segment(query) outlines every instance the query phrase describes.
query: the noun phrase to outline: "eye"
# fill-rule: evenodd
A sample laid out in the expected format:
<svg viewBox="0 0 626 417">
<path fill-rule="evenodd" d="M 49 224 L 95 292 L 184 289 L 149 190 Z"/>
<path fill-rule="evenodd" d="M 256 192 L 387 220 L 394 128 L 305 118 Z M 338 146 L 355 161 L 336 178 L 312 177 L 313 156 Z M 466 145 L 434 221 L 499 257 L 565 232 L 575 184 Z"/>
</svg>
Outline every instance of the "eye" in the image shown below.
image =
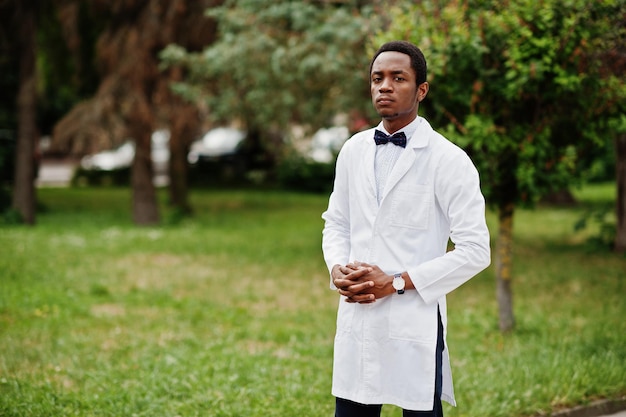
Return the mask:
<svg viewBox="0 0 626 417">
<path fill-rule="evenodd" d="M 405 79 L 405 78 L 398 76 L 396 78 L 395 76 L 395 81 L 401 82 L 406 80 Z"/>
</svg>

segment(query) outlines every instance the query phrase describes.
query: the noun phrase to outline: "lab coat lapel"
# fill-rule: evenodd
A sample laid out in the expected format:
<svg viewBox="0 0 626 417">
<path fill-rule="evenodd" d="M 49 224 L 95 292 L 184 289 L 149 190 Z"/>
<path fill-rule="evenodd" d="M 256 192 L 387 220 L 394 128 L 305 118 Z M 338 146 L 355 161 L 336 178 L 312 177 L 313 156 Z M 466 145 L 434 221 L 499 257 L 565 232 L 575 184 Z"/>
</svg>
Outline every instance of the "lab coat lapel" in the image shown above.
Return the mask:
<svg viewBox="0 0 626 417">
<path fill-rule="evenodd" d="M 399 157 L 388 177 L 387 182 L 385 186 L 383 196 L 383 201 L 389 193 L 390 193 L 400 180 L 409 170 L 412 166 L 416 158 L 416 150 L 412 147 L 404 150 Z"/>
<path fill-rule="evenodd" d="M 391 192 L 402 178 L 411 168 L 414 164 L 420 153 L 420 150 L 428 145 L 430 134 L 433 130 L 425 120 L 422 120 L 419 126 L 414 133 L 407 145 L 407 147 L 401 154 L 393 168 L 389 176 L 384 190 L 383 199 Z"/>
<path fill-rule="evenodd" d="M 369 195 L 376 196 L 375 164 L 376 146 L 373 137 L 374 133 L 374 129 L 372 129 L 371 138 L 366 144 L 366 149 L 364 153 L 362 162 L 365 169 L 364 170 L 366 174 L 368 191 Z"/>
</svg>

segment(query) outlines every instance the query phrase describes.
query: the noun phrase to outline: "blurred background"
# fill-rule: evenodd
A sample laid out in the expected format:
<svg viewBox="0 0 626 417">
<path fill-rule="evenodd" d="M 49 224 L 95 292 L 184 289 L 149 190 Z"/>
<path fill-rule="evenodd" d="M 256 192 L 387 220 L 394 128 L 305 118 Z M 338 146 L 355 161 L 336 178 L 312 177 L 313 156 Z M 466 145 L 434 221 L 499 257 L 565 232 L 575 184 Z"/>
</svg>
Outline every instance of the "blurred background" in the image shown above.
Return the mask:
<svg viewBox="0 0 626 417">
<path fill-rule="evenodd" d="M 624 399 L 624 290 L 626 235 L 626 1 L 622 0 L 404 0 L 0 0 L 0 286 L 0 392 L 0 410 L 16 410 L 33 402 L 25 383 L 32 375 L 32 387 L 61 375 L 60 366 L 40 366 L 56 353 L 69 362 L 87 357 L 64 381 L 50 384 L 51 415 L 56 415 L 58 385 L 89 378 L 90 358 L 108 343 L 124 345 L 116 333 L 100 345 L 83 346 L 83 341 L 107 333 L 94 325 L 103 314 L 115 322 L 162 301 L 159 315 L 145 328 L 132 317 L 115 329 L 129 329 L 129 336 L 145 332 L 145 364 L 138 365 L 152 379 L 156 353 L 151 350 L 154 335 L 199 316 L 184 339 L 225 343 L 215 347 L 216 356 L 229 352 L 231 341 L 219 332 L 207 335 L 205 323 L 223 323 L 227 318 L 257 359 L 270 360 L 280 346 L 276 372 L 259 373 L 260 409 L 265 410 L 266 388 L 279 373 L 303 371 L 298 396 L 275 415 L 327 415 L 327 410 L 306 414 L 313 407 L 326 407 L 326 377 L 336 304 L 322 293 L 327 276 L 319 256 L 320 218 L 333 182 L 335 157 L 350 135 L 379 123 L 368 96 L 370 58 L 382 43 L 395 39 L 409 40 L 422 48 L 427 60 L 430 91 L 419 111 L 439 132 L 466 150 L 480 171 L 493 247 L 493 266 L 451 297 L 458 297 L 460 367 L 470 415 L 539 415 L 604 398 Z M 200 387 L 214 378 L 207 365 L 242 363 L 241 375 L 254 375 L 254 362 L 245 354 L 235 360 L 205 358 L 189 364 L 190 373 L 202 367 Z M 290 304 L 283 301 L 285 271 L 312 271 L 310 280 L 299 280 Z M 284 366 L 282 353 L 306 347 L 309 336 L 318 348 L 293 357 L 304 362 Z M 243 298 L 222 285 L 225 276 L 243 275 Z M 265 310 L 267 327 L 255 328 L 249 304 Z M 66 342 L 79 348 L 50 347 L 67 328 L 75 330 Z M 233 390 L 235 407 L 248 408 L 249 392 Z M 514 316 L 512 286 L 514 273 L 523 283 L 516 294 L 518 317 Z M 172 302 L 169 286 L 182 286 L 186 295 Z M 171 324 L 166 307 L 176 308 L 187 306 Z M 221 403 L 222 388 L 234 380 L 217 381 L 216 403 Z M 148 277 L 150 285 L 141 282 L 127 291 L 125 282 Z M 75 299 L 66 287 L 87 286 Z M 50 329 L 37 327 L 42 316 L 54 322 Z M 490 301 L 498 312 L 491 329 Z M 92 308 L 82 316 L 63 312 Z M 133 379 L 135 367 L 119 378 Z M 104 265 L 117 265 L 119 278 Z M 513 264 L 515 238 L 519 263 Z M 125 392 L 118 393 L 127 412 Z M 258 298 L 259 280 L 266 294 Z M 155 296 L 153 287 L 168 287 Z M 32 334 L 46 336 L 31 343 Z M 496 297 L 490 294 L 495 277 Z M 84 328 L 76 319 L 85 316 Z"/>
<path fill-rule="evenodd" d="M 535 203 L 544 197 L 568 199 L 568 187 L 587 181 L 617 181 L 619 226 L 616 247 L 624 251 L 624 167 L 615 163 L 624 161 L 624 1 L 578 2 L 546 1 L 537 6 L 528 2 L 328 0 L 288 1 L 192 1 L 6 0 L 1 2 L 0 59 L 2 100 L 0 107 L 0 211 L 11 210 L 22 222 L 35 223 L 36 185 L 130 185 L 135 201 L 133 216 L 137 224 L 159 223 L 154 187 L 168 187 L 171 205 L 189 213 L 188 187 L 207 185 L 256 185 L 328 191 L 332 180 L 334 158 L 344 141 L 353 133 L 377 123 L 369 103 L 367 70 L 371 54 L 382 41 L 396 38 L 410 40 L 424 48 L 430 67 L 431 92 L 421 111 L 436 127 L 469 152 L 483 173 L 487 198 L 494 207 Z"/>
<path fill-rule="evenodd" d="M 328 193 L 331 188 L 336 154 L 351 134 L 378 123 L 369 100 L 367 68 L 372 54 L 383 41 L 404 38 L 423 47 L 429 64 L 430 95 L 419 109 L 439 131 L 468 152 L 480 170 L 487 203 L 498 215 L 498 243 L 508 247 L 512 237 L 513 214 L 517 208 L 531 207 L 542 201 L 573 203 L 572 188 L 592 182 L 614 182 L 616 204 L 588 216 L 601 224 L 605 244 L 618 253 L 626 251 L 626 204 L 625 27 L 626 7 L 623 1 L 543 1 L 539 6 L 532 2 L 327 0 L 278 1 L 158 0 L 145 1 L 7 0 L 0 3 L 1 86 L 3 99 L 0 105 L 0 208 L 4 222 L 36 224 L 37 186 L 128 186 L 132 193 L 132 219 L 138 225 L 156 225 L 162 220 L 156 190 L 166 188 L 169 206 L 186 216 L 192 213 L 188 190 L 194 187 L 263 187 Z M 499 276 L 510 270 L 504 261 Z"/>
</svg>

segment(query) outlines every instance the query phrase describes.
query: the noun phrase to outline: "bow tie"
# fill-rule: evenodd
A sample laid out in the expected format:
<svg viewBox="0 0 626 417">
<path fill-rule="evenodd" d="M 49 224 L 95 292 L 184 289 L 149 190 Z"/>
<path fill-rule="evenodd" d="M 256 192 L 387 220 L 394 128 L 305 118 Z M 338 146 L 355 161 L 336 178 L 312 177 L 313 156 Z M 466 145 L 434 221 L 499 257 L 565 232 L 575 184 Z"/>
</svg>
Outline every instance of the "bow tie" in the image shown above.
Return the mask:
<svg viewBox="0 0 626 417">
<path fill-rule="evenodd" d="M 377 145 L 385 144 L 390 142 L 397 146 L 406 147 L 407 140 L 404 132 L 398 132 L 392 135 L 387 135 L 383 132 L 375 129 L 374 140 Z"/>
</svg>

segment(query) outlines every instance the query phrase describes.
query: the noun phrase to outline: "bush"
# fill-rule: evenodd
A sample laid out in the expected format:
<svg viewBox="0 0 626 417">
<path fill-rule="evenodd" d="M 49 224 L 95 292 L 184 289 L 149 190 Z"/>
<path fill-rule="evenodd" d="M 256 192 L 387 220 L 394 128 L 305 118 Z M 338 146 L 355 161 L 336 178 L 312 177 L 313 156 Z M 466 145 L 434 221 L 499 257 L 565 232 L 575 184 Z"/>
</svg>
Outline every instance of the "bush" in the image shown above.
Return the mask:
<svg viewBox="0 0 626 417">
<path fill-rule="evenodd" d="M 130 183 L 130 167 L 121 169 L 108 171 L 100 170 L 88 170 L 78 167 L 75 172 L 72 178 L 71 183 L 72 186 L 128 186 Z"/>
<path fill-rule="evenodd" d="M 246 165 L 244 159 L 233 156 L 217 159 L 200 159 L 196 164 L 189 166 L 188 179 L 191 186 L 234 186 L 241 185 L 246 183 Z"/>
<path fill-rule="evenodd" d="M 292 190 L 327 193 L 331 191 L 334 179 L 335 167 L 334 163 L 323 163 L 307 160 L 301 157 L 292 157 L 280 163 L 277 169 L 277 179 L 280 186 L 285 189 Z"/>
</svg>

